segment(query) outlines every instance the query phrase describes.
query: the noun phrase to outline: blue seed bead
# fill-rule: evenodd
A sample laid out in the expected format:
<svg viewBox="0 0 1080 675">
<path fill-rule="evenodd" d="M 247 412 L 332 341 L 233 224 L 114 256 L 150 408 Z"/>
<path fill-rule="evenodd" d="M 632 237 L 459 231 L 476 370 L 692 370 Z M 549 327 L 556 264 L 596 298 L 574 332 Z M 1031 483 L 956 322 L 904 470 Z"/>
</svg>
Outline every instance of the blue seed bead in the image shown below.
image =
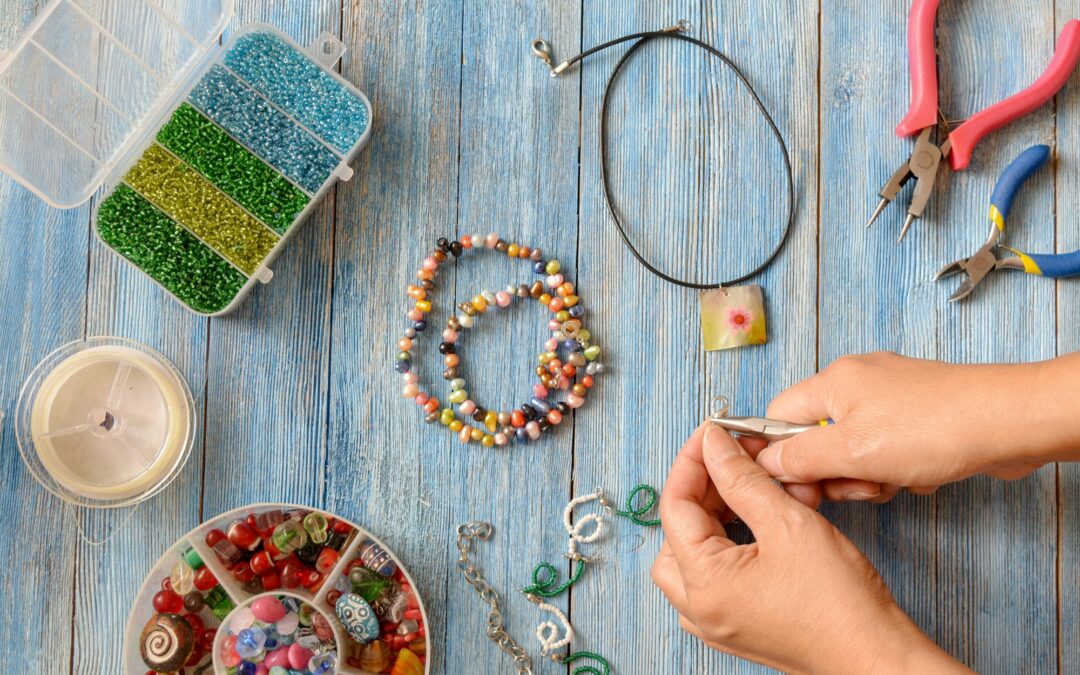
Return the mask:
<svg viewBox="0 0 1080 675">
<path fill-rule="evenodd" d="M 571 317 L 575 318 L 579 318 L 583 316 L 585 312 L 583 305 L 576 305 L 573 307 L 569 308 L 568 312 Z"/>
<path fill-rule="evenodd" d="M 542 261 L 534 262 L 533 268 L 534 274 L 542 275 L 546 274 L 545 265 L 546 267 L 546 262 Z"/>
<path fill-rule="evenodd" d="M 428 326 L 427 320 L 419 320 L 413 323 L 413 329 L 418 332 L 423 332 Z"/>
<path fill-rule="evenodd" d="M 529 405 L 543 413 L 545 415 L 550 412 L 551 408 L 550 403 L 538 397 L 534 397 L 530 400 Z"/>
<path fill-rule="evenodd" d="M 395 366 L 395 369 L 400 373 L 404 373 L 408 372 L 411 368 L 411 361 L 398 361 Z"/>
<path fill-rule="evenodd" d="M 562 346 L 565 349 L 572 352 L 582 351 L 583 347 L 582 347 L 581 343 L 574 339 L 569 339 L 564 341 Z"/>
<path fill-rule="evenodd" d="M 529 439 L 528 435 L 524 427 L 517 429 L 515 433 L 516 440 L 521 443 L 526 443 Z"/>
<path fill-rule="evenodd" d="M 254 662 L 242 661 L 237 668 L 237 675 L 255 675 L 257 670 L 257 666 Z"/>
<path fill-rule="evenodd" d="M 370 114 L 362 101 L 338 81 L 277 35 L 261 31 L 246 34 L 238 38 L 225 57 L 226 64 L 234 71 L 308 128 L 328 140 L 341 152 L 347 152 L 368 127 Z"/>
</svg>

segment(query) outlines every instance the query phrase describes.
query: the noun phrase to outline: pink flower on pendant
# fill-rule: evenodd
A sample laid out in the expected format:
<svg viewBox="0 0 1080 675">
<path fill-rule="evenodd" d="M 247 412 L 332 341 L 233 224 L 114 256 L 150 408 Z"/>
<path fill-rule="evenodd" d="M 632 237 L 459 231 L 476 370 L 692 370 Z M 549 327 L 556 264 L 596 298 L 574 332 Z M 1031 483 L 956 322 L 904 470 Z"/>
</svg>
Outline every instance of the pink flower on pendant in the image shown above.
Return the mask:
<svg viewBox="0 0 1080 675">
<path fill-rule="evenodd" d="M 728 323 L 730 328 L 734 331 L 747 331 L 750 329 L 753 317 L 745 308 L 737 308 L 730 310 L 728 317 Z"/>
</svg>

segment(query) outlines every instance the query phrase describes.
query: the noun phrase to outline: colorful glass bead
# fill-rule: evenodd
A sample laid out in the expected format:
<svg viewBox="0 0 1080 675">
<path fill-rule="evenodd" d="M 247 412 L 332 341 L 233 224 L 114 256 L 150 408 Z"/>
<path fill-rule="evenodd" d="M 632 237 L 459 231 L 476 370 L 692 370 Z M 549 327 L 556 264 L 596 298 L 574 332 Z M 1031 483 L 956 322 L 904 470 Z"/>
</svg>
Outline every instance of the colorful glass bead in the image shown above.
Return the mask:
<svg viewBox="0 0 1080 675">
<path fill-rule="evenodd" d="M 361 596 L 368 602 L 372 604 L 389 592 L 393 590 L 394 584 L 393 580 L 375 571 L 363 566 L 356 566 L 348 571 L 348 579 L 352 592 Z"/>
<path fill-rule="evenodd" d="M 350 636 L 359 643 L 364 644 L 377 639 L 380 633 L 379 622 L 374 611 L 368 602 L 362 597 L 352 592 L 341 596 L 335 604 L 335 613 Z"/>
<path fill-rule="evenodd" d="M 307 535 L 301 525 L 296 520 L 286 520 L 278 525 L 274 530 L 271 538 L 274 545 L 281 553 L 287 554 L 296 550 L 305 544 L 307 540 Z"/>
<path fill-rule="evenodd" d="M 308 535 L 310 541 L 320 544 L 325 542 L 328 536 L 327 530 L 328 524 L 326 517 L 322 514 L 318 512 L 311 512 L 304 517 L 303 521 L 303 525 Z"/>
<path fill-rule="evenodd" d="M 358 659 L 360 668 L 366 672 L 375 673 L 382 673 L 394 663 L 394 657 L 390 647 L 380 640 L 376 640 L 363 646 Z"/>
<path fill-rule="evenodd" d="M 392 557 L 384 549 L 371 539 L 365 539 L 360 545 L 357 550 L 357 554 L 366 567 L 388 577 L 392 577 L 397 571 L 397 566 Z"/>
<path fill-rule="evenodd" d="M 393 667 L 391 671 L 391 675 L 423 675 L 424 671 L 424 665 L 418 656 L 406 648 L 400 651 Z"/>
<path fill-rule="evenodd" d="M 187 661 L 195 647 L 195 637 L 188 622 L 180 615 L 173 613 L 160 613 L 153 616 L 145 625 L 140 635 L 140 654 L 145 664 L 154 671 L 160 673 L 169 673 L 180 670 Z"/>
<path fill-rule="evenodd" d="M 253 601 L 250 607 L 254 618 L 265 623 L 275 623 L 281 620 L 286 614 L 286 610 L 282 602 L 278 598 L 271 596 L 264 596 Z"/>
</svg>

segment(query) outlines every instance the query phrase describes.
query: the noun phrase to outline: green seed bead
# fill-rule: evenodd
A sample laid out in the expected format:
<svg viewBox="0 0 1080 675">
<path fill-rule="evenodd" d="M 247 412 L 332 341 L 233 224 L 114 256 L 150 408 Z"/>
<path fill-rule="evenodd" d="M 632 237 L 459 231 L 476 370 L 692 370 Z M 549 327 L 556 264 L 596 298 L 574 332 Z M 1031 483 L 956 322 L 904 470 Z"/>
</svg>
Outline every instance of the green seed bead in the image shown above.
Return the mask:
<svg viewBox="0 0 1080 675">
<path fill-rule="evenodd" d="M 592 345 L 584 350 L 584 355 L 588 361 L 594 361 L 600 356 L 601 352 L 600 347 L 596 345 Z"/>
<path fill-rule="evenodd" d="M 406 361 L 411 359 L 410 353 L 405 351 L 401 351 L 396 356 L 396 361 Z"/>
<path fill-rule="evenodd" d="M 582 328 L 577 331 L 577 337 L 578 341 L 584 343 L 588 342 L 591 338 L 591 333 L 588 329 Z"/>
<path fill-rule="evenodd" d="M 561 265 L 558 260 L 552 259 L 547 262 L 545 266 L 545 270 L 548 275 L 554 275 L 559 273 L 561 269 Z"/>
<path fill-rule="evenodd" d="M 454 391 L 449 395 L 448 400 L 452 403 L 459 404 L 465 401 L 467 397 L 467 392 L 463 389 L 459 389 Z"/>
<path fill-rule="evenodd" d="M 465 380 L 462 378 L 454 378 L 450 383 L 450 388 L 454 391 L 464 389 L 465 385 Z"/>
</svg>

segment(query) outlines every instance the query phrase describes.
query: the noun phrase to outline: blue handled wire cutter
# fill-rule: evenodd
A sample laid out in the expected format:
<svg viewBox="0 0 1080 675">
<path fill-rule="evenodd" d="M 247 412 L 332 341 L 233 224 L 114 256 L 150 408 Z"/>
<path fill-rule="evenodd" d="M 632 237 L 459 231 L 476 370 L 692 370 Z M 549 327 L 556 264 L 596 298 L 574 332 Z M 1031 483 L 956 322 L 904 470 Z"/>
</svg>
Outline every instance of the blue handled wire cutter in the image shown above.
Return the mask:
<svg viewBox="0 0 1080 675">
<path fill-rule="evenodd" d="M 1080 275 L 1080 251 L 1064 254 L 1028 254 L 1000 244 L 1005 227 L 1005 223 L 1017 192 L 1024 182 L 1045 165 L 1051 154 L 1051 149 L 1045 145 L 1036 145 L 1027 149 L 1008 165 L 998 180 L 992 193 L 989 217 L 993 224 L 990 234 L 985 244 L 972 256 L 960 259 L 945 266 L 935 276 L 936 281 L 962 272 L 965 276 L 958 289 L 950 296 L 949 301 L 961 300 L 971 294 L 976 286 L 992 271 L 1006 269 L 1018 270 L 1031 274 L 1055 278 L 1060 278 Z M 999 248 L 1009 251 L 1014 255 L 1000 259 L 996 256 Z"/>
</svg>

